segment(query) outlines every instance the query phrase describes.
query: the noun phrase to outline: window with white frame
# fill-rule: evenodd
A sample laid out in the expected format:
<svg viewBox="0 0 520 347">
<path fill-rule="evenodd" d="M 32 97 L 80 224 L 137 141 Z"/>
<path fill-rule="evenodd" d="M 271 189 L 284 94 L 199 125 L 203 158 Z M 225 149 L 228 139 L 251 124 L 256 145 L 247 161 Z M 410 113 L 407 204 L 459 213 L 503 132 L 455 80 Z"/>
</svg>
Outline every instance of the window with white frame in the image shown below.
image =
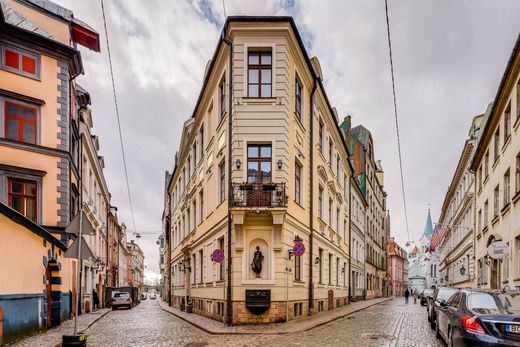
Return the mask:
<svg viewBox="0 0 520 347">
<path fill-rule="evenodd" d="M 28 51 L 28 50 L 5 44 L 1 45 L 1 65 L 3 69 L 25 76 L 39 79 L 40 75 L 40 55 L 36 53 Z"/>
</svg>

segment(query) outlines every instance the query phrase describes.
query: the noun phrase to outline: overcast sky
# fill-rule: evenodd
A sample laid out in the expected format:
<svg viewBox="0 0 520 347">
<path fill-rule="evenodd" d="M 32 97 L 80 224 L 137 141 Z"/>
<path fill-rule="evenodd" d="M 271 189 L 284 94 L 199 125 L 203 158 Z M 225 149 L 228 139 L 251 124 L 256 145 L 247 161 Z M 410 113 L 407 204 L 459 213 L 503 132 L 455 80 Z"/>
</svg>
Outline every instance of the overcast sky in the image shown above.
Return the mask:
<svg viewBox="0 0 520 347">
<path fill-rule="evenodd" d="M 472 116 L 483 113 L 495 94 L 520 28 L 520 1 L 450 0 L 389 0 L 389 7 L 406 193 L 411 239 L 418 239 L 422 233 L 429 202 L 434 222 L 438 217 L 440 208 L 467 135 Z M 165 170 L 172 170 L 174 154 L 178 147 L 183 122 L 191 115 L 201 86 L 205 66 L 214 51 L 224 19 L 222 0 L 106 0 L 107 22 L 120 110 L 137 230 L 155 232 L 144 235 L 138 242 L 145 252 L 147 272 L 158 273 L 158 248 L 156 243 L 161 227 Z M 310 56 L 317 56 L 321 62 L 327 94 L 341 116 L 351 113 L 354 125 L 362 124 L 370 130 L 374 139 L 376 157 L 382 161 L 391 220 L 391 233 L 400 242 L 407 240 L 400 181 L 383 0 L 358 1 L 225 0 L 226 15 L 293 15 Z M 114 204 L 119 207 L 119 219 L 132 229 L 112 95 L 100 1 L 55 0 L 99 31 L 102 42 L 101 55 L 81 48 L 86 73 L 77 80 L 91 93 L 95 133 L 100 136 L 101 151 L 106 163 L 105 173 Z"/>
</svg>

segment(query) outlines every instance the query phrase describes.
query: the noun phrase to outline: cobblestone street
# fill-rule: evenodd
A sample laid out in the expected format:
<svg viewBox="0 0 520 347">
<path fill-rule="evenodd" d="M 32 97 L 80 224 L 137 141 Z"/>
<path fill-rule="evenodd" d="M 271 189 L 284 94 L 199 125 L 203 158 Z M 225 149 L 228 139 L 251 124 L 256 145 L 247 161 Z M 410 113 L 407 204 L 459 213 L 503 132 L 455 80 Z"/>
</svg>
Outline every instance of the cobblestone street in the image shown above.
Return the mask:
<svg viewBox="0 0 520 347">
<path fill-rule="evenodd" d="M 406 306 L 403 298 L 398 298 L 367 309 L 303 333 L 295 334 L 269 335 L 210 335 L 182 320 L 160 309 L 158 302 L 147 300 L 131 310 L 120 310 L 111 312 L 87 330 L 89 346 L 212 346 L 216 345 L 231 346 L 390 346 L 443 346 L 430 329 L 426 317 L 426 308 L 412 302 Z"/>
</svg>

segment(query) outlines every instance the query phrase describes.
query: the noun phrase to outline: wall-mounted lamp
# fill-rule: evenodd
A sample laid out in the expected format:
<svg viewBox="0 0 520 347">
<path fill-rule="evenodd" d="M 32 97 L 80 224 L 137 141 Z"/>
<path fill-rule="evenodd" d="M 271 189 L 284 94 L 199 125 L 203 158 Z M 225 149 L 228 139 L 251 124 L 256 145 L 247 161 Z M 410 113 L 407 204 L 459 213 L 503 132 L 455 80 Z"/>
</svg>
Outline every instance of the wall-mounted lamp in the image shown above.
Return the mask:
<svg viewBox="0 0 520 347">
<path fill-rule="evenodd" d="M 463 277 L 464 276 L 466 269 L 463 264 L 462 267 L 460 269 L 460 273 Z"/>
<path fill-rule="evenodd" d="M 239 159 L 237 159 L 235 163 L 236 164 L 236 168 L 239 169 L 241 168 L 241 160 Z"/>
<path fill-rule="evenodd" d="M 294 255 L 294 251 L 292 249 L 288 249 L 288 258 L 290 261 L 293 255 Z"/>
<path fill-rule="evenodd" d="M 283 164 L 282 160 L 278 160 L 277 163 L 278 170 L 279 169 L 281 169 L 283 165 Z"/>
<path fill-rule="evenodd" d="M 302 242 L 304 240 L 298 236 L 300 235 L 296 235 L 294 239 L 295 244 L 296 243 L 298 242 Z"/>
<path fill-rule="evenodd" d="M 320 263 L 321 261 L 322 260 L 318 257 L 316 257 L 315 260 L 314 264 L 316 265 Z"/>
</svg>

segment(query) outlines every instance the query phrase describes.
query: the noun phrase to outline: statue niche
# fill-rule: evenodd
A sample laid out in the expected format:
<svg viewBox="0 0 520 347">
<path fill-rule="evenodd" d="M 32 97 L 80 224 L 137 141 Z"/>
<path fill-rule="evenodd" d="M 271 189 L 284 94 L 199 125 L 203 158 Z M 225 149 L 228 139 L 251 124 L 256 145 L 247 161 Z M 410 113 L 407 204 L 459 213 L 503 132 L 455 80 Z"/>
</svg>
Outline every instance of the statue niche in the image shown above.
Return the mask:
<svg viewBox="0 0 520 347">
<path fill-rule="evenodd" d="M 260 273 L 261 275 L 262 267 L 262 263 L 264 259 L 264 257 L 261 251 L 259 246 L 256 246 L 256 251 L 254 252 L 253 259 L 251 264 L 251 268 L 256 275 L 256 278 L 261 278 Z"/>
</svg>

